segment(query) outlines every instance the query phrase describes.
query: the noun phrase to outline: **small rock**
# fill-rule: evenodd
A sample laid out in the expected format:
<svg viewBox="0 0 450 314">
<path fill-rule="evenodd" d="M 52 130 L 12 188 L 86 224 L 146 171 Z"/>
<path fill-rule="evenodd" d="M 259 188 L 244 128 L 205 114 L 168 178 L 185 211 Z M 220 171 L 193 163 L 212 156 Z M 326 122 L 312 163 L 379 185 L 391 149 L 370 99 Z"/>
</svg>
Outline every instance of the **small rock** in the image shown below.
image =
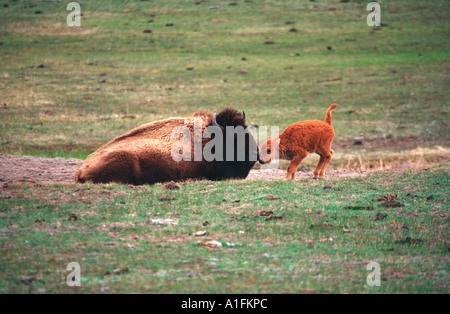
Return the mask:
<svg viewBox="0 0 450 314">
<path fill-rule="evenodd" d="M 392 208 L 404 207 L 405 205 L 399 202 L 395 201 L 387 201 L 381 204 L 381 205 L 385 207 Z"/>
<path fill-rule="evenodd" d="M 78 219 L 78 217 L 73 213 L 71 214 L 70 215 L 68 219 L 70 221 L 77 221 Z"/>
<path fill-rule="evenodd" d="M 379 213 L 374 217 L 375 222 L 376 221 L 381 221 L 387 218 L 388 215 L 387 214 Z"/>
<path fill-rule="evenodd" d="M 180 186 L 173 181 L 166 183 L 164 187 L 165 189 L 172 190 L 179 190 L 180 188 Z"/>
<path fill-rule="evenodd" d="M 198 243 L 198 245 L 203 246 L 209 247 L 212 248 L 219 248 L 223 247 L 222 243 L 218 241 L 214 240 L 209 240 L 211 241 L 203 241 Z"/>
<path fill-rule="evenodd" d="M 178 223 L 172 219 L 151 219 L 151 223 L 153 224 L 162 225 L 177 225 Z"/>
<path fill-rule="evenodd" d="M 273 211 L 262 211 L 258 214 L 262 217 L 268 217 L 272 215 L 273 213 Z"/>
</svg>

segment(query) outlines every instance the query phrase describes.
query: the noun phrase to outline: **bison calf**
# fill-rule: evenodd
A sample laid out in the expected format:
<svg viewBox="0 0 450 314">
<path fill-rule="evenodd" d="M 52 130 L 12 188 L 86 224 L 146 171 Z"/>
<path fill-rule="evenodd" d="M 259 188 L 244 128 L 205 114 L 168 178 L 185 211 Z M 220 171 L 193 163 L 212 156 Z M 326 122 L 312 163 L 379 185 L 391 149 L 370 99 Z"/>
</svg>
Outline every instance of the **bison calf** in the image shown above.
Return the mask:
<svg viewBox="0 0 450 314">
<path fill-rule="evenodd" d="M 331 111 L 335 109 L 338 105 L 333 103 L 327 111 L 325 117 L 325 121 L 313 120 L 303 121 L 297 122 L 289 126 L 282 132 L 278 138 L 266 140 L 261 147 L 259 162 L 263 164 L 268 163 L 277 158 L 289 160 L 291 161 L 288 167 L 287 172 L 286 179 L 295 179 L 295 173 L 302 160 L 310 153 L 315 153 L 319 155 L 320 159 L 318 164 L 314 171 L 314 178 L 323 178 L 328 165 L 332 157 L 333 151 L 331 147 L 335 132 L 331 124 L 332 120 Z"/>
</svg>

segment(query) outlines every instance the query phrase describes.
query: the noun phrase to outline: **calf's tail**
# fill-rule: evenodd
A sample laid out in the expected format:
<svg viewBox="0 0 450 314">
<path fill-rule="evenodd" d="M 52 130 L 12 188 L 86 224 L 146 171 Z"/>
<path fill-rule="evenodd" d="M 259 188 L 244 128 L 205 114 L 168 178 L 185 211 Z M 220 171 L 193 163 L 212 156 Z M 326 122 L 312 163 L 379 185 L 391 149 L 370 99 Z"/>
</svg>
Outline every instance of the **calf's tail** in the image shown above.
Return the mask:
<svg viewBox="0 0 450 314">
<path fill-rule="evenodd" d="M 332 121 L 332 116 L 331 114 L 332 110 L 333 110 L 339 106 L 335 103 L 333 103 L 328 109 L 325 116 L 325 122 L 331 125 Z"/>
</svg>

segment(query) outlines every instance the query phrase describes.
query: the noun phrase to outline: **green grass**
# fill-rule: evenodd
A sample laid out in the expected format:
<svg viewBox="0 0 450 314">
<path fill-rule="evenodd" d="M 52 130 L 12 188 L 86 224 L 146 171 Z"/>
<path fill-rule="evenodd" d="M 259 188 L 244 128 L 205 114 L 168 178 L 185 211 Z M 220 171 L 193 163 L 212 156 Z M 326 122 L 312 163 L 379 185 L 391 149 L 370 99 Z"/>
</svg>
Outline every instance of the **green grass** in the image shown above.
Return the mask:
<svg viewBox="0 0 450 314">
<path fill-rule="evenodd" d="M 449 293 L 449 210 L 448 193 L 450 176 L 448 167 L 439 166 L 424 170 L 391 173 L 379 172 L 363 178 L 335 179 L 326 181 L 304 180 L 297 183 L 278 181 L 234 181 L 213 183 L 204 181 L 182 184 L 180 190 L 173 191 L 165 190 L 162 185 L 135 187 L 116 185 L 82 185 L 12 186 L 1 191 L 0 250 L 0 292 L 103 292 L 198 293 L 295 293 L 303 292 L 410 293 Z M 69 262 L 79 262 L 82 274 L 81 288 L 69 288 L 65 283 L 67 274 L 66 267 Z M 372 260 L 381 265 L 381 287 L 366 287 L 367 265 Z M 388 193 L 397 193 L 404 208 L 386 208 L 373 200 Z M 210 239 L 237 245 L 214 249 L 199 246 L 197 242 Z M 164 226 L 152 224 L 150 219 L 173 218 L 179 225 Z M 270 211 L 283 219 L 268 220 L 260 216 L 260 211 Z M 402 244 L 395 242 L 408 238 L 423 240 L 418 244 Z M 350 206 L 374 207 L 372 211 L 345 209 Z M 377 213 L 387 214 L 386 220 L 374 221 Z M 201 230 L 209 232 L 205 237 L 194 237 L 194 233 Z M 174 196 L 173 201 L 160 201 L 164 195 Z M 67 220 L 72 213 L 78 217 L 77 221 Z M 281 199 L 266 200 L 269 194 Z M 412 199 L 408 193 L 422 197 Z"/>
<path fill-rule="evenodd" d="M 225 2 L 219 10 L 210 10 L 211 1 L 195 5 L 193 1 L 91 1 L 82 3 L 82 28 L 70 28 L 65 24 L 67 13 L 64 3 L 36 2 L 37 7 L 27 8 L 28 1 L 1 1 L 0 6 L 0 90 L 0 103 L 8 106 L 0 111 L 0 153 L 84 158 L 102 144 L 140 124 L 172 116 L 187 115 L 202 109 L 216 111 L 230 105 L 246 111 L 249 122 L 261 125 L 279 125 L 281 129 L 298 120 L 323 118 L 326 109 L 333 101 L 341 104 L 334 116 L 338 154 L 349 151 L 339 143 L 356 138 L 416 138 L 421 146 L 448 145 L 448 50 L 448 3 L 444 1 L 381 1 L 383 27 L 371 28 L 365 24 L 367 13 L 363 0 L 341 3 L 337 0 L 312 3 L 305 1 L 239 1 L 237 6 L 229 6 Z M 327 82 L 331 77 L 343 77 L 340 81 Z M 152 29 L 152 34 L 143 33 L 143 29 Z M 273 45 L 263 44 L 268 40 L 274 41 Z M 298 32 L 288 32 L 294 26 Z M 135 119 L 122 119 L 131 115 Z M 286 26 L 285 21 L 295 22 Z"/>
</svg>

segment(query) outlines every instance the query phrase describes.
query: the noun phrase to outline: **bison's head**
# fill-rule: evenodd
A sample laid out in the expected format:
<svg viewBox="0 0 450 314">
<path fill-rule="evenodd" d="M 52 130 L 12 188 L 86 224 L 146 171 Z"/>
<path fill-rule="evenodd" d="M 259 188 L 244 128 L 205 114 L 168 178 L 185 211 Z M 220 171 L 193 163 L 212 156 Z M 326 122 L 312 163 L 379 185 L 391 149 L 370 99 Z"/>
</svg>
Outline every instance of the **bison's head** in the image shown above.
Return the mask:
<svg viewBox="0 0 450 314">
<path fill-rule="evenodd" d="M 214 148 L 220 150 L 221 160 L 215 161 L 215 167 L 217 179 L 232 178 L 246 178 L 250 170 L 259 158 L 259 153 L 257 144 L 254 138 L 250 133 L 246 124 L 244 112 L 240 113 L 236 109 L 228 108 L 212 116 L 210 126 L 214 127 L 221 132 L 222 138 L 222 145 Z M 213 141 L 216 135 L 211 137 Z"/>
</svg>

